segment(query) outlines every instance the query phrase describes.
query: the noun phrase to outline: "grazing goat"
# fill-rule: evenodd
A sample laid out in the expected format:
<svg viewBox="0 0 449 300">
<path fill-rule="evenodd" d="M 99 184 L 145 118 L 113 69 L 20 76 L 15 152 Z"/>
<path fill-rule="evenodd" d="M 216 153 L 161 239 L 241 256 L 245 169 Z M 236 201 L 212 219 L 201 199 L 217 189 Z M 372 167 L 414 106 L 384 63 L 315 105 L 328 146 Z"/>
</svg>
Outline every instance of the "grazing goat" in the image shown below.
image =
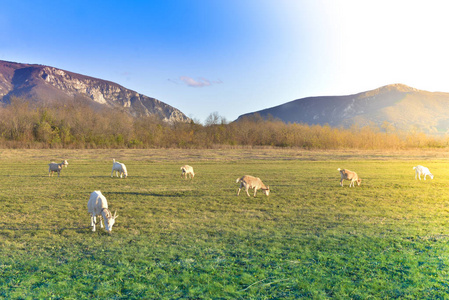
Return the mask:
<svg viewBox="0 0 449 300">
<path fill-rule="evenodd" d="M 249 187 L 254 189 L 254 197 L 256 197 L 256 193 L 258 189 L 262 189 L 262 190 L 266 196 L 269 196 L 269 192 L 270 192 L 269 186 L 265 186 L 262 181 L 258 178 L 248 175 L 246 175 L 240 178 L 237 178 L 236 183 L 240 182 L 240 186 L 238 190 L 237 196 L 239 196 L 240 190 L 241 192 L 242 187 L 245 187 L 248 197 L 250 197 L 248 191 Z"/>
<path fill-rule="evenodd" d="M 340 185 L 343 186 L 343 182 L 345 179 L 351 181 L 349 187 L 353 187 L 355 186 L 355 182 L 357 182 L 357 185 L 360 186 L 361 184 L 362 179 L 358 177 L 358 176 L 356 173 L 346 169 L 342 169 L 338 168 L 337 170 L 339 171 L 341 176 Z"/>
<path fill-rule="evenodd" d="M 111 175 L 112 178 L 115 170 L 117 178 L 118 177 L 120 173 L 120 178 L 122 178 L 123 174 L 125 178 L 128 176 L 127 169 L 125 165 L 125 164 L 118 162 L 115 161 L 115 159 L 113 159 L 113 165 Z"/>
<path fill-rule="evenodd" d="M 417 166 L 412 168 L 415 170 L 415 180 L 416 180 L 418 176 L 419 180 L 421 180 L 421 175 L 425 176 L 424 177 L 424 180 L 426 180 L 426 176 L 430 176 L 431 179 L 435 178 L 434 177 L 434 175 L 430 173 L 429 169 L 420 165 Z"/>
<path fill-rule="evenodd" d="M 68 161 L 67 160 L 63 160 L 62 162 L 58 164 L 59 163 L 51 162 L 52 163 L 48 164 L 49 168 L 49 176 L 52 176 L 54 172 L 57 172 L 59 178 L 60 172 L 63 166 L 67 167 L 68 163 Z"/>
<path fill-rule="evenodd" d="M 181 167 L 182 173 L 181 172 L 181 177 L 185 176 L 184 177 L 186 180 L 188 176 L 189 174 L 192 180 L 195 174 L 194 173 L 193 167 L 192 167 L 188 165 L 185 165 Z"/>
<path fill-rule="evenodd" d="M 100 225 L 102 229 L 103 227 L 102 219 L 104 219 L 105 230 L 110 234 L 116 218 L 118 217 L 115 212 L 113 217 L 108 208 L 108 204 L 106 199 L 104 195 L 102 195 L 101 191 L 95 191 L 91 193 L 90 198 L 87 205 L 88 211 L 91 215 L 91 226 L 93 227 L 92 231 L 95 232 L 96 230 L 96 216 L 98 215 L 100 218 Z"/>
</svg>

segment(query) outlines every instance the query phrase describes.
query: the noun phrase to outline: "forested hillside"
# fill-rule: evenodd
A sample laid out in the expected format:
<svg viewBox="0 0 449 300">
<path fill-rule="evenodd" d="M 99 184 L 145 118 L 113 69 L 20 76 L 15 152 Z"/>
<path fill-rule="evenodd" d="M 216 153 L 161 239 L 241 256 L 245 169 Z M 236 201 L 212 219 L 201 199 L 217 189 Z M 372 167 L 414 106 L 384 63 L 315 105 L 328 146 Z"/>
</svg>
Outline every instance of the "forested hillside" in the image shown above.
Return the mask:
<svg viewBox="0 0 449 300">
<path fill-rule="evenodd" d="M 203 148 L 248 146 L 295 147 L 307 149 L 401 149 L 440 148 L 447 147 L 449 140 L 446 136 L 430 136 L 418 131 L 400 131 L 386 121 L 381 127 L 369 126 L 353 126 L 349 129 L 335 128 L 325 125 L 286 124 L 274 119 L 266 120 L 256 114 L 230 123 L 216 113 L 212 113 L 203 125 L 193 121 L 189 123 L 177 122 L 170 124 L 154 116 L 133 117 L 125 112 L 117 110 L 96 110 L 82 100 L 49 106 L 29 102 L 19 98 L 13 98 L 10 105 L 0 108 L 0 147 L 7 148 L 170 148 Z"/>
<path fill-rule="evenodd" d="M 449 93 L 439 92 L 432 92 L 416 89 L 403 84 L 392 84 L 372 90 L 345 96 L 323 96 L 302 98 L 273 107 L 242 115 L 240 118 L 258 114 L 265 119 L 272 117 L 288 123 L 303 123 L 311 125 L 324 125 L 328 124 L 333 127 L 340 127 L 349 128 L 354 125 L 365 126 L 367 125 L 381 127 L 385 122 L 393 124 L 397 128 L 406 131 L 418 129 L 428 134 L 449 134 Z"/>
</svg>

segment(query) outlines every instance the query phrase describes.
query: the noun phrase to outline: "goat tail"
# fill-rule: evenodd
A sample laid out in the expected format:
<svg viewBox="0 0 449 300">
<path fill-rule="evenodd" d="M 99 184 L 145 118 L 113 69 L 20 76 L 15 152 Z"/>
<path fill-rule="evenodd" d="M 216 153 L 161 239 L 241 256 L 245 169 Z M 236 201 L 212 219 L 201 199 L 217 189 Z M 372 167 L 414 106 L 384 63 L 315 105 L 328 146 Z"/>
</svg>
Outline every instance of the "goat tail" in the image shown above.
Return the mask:
<svg viewBox="0 0 449 300">
<path fill-rule="evenodd" d="M 341 169 L 339 168 L 336 170 L 341 171 Z"/>
<path fill-rule="evenodd" d="M 241 178 L 237 178 L 236 183 L 239 183 L 241 180 Z"/>
<path fill-rule="evenodd" d="M 413 170 L 417 169 L 415 168 L 417 167 L 413 167 Z"/>
</svg>

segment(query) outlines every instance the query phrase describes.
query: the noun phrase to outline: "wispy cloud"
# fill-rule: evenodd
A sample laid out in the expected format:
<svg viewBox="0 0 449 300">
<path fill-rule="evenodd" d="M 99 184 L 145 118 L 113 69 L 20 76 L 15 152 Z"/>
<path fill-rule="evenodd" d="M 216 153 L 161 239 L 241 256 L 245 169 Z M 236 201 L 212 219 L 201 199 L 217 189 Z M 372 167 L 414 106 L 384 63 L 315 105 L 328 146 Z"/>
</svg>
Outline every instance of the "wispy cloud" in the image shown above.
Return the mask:
<svg viewBox="0 0 449 300">
<path fill-rule="evenodd" d="M 203 87 L 210 86 L 215 84 L 219 84 L 224 83 L 220 80 L 218 80 L 212 81 L 208 79 L 201 77 L 197 79 L 191 78 L 193 77 L 184 76 L 180 76 L 179 78 L 182 82 L 188 86 L 193 87 Z M 171 81 L 176 83 L 176 81 L 170 80 Z"/>
</svg>

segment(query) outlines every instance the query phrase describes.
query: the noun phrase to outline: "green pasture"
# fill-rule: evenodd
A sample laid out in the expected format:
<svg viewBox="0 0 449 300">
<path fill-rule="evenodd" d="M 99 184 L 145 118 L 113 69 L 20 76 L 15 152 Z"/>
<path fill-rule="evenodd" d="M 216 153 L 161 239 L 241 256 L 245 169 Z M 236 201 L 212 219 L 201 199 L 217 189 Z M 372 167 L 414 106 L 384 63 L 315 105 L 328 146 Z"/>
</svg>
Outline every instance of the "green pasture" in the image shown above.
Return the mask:
<svg viewBox="0 0 449 300">
<path fill-rule="evenodd" d="M 371 155 L 361 152 L 353 154 L 270 150 L 235 149 L 226 151 L 214 150 L 0 150 L 0 298 L 13 299 L 294 299 L 302 297 L 308 299 L 449 299 L 449 162 L 444 155 L 396 154 L 378 153 Z M 97 232 L 91 232 L 87 203 L 90 193 L 100 189 L 108 200 L 111 212 L 116 210 L 119 216 L 110 236 L 98 226 Z M 242 192 L 238 198 L 236 178 L 247 174 L 259 177 L 272 189 L 268 198 L 260 191 L 255 199 Z M 363 181 L 361 187 L 340 187 L 338 168 L 346 168 L 357 172 Z M 125 179 L 111 178 L 112 157 L 127 165 L 129 177 Z M 48 177 L 48 164 L 51 160 L 58 161 L 68 158 L 69 166 L 63 169 L 60 177 Z M 434 180 L 415 180 L 412 167 L 418 164 L 426 165 L 435 176 Z M 180 178 L 182 164 L 193 165 L 196 175 L 192 181 Z"/>
</svg>

